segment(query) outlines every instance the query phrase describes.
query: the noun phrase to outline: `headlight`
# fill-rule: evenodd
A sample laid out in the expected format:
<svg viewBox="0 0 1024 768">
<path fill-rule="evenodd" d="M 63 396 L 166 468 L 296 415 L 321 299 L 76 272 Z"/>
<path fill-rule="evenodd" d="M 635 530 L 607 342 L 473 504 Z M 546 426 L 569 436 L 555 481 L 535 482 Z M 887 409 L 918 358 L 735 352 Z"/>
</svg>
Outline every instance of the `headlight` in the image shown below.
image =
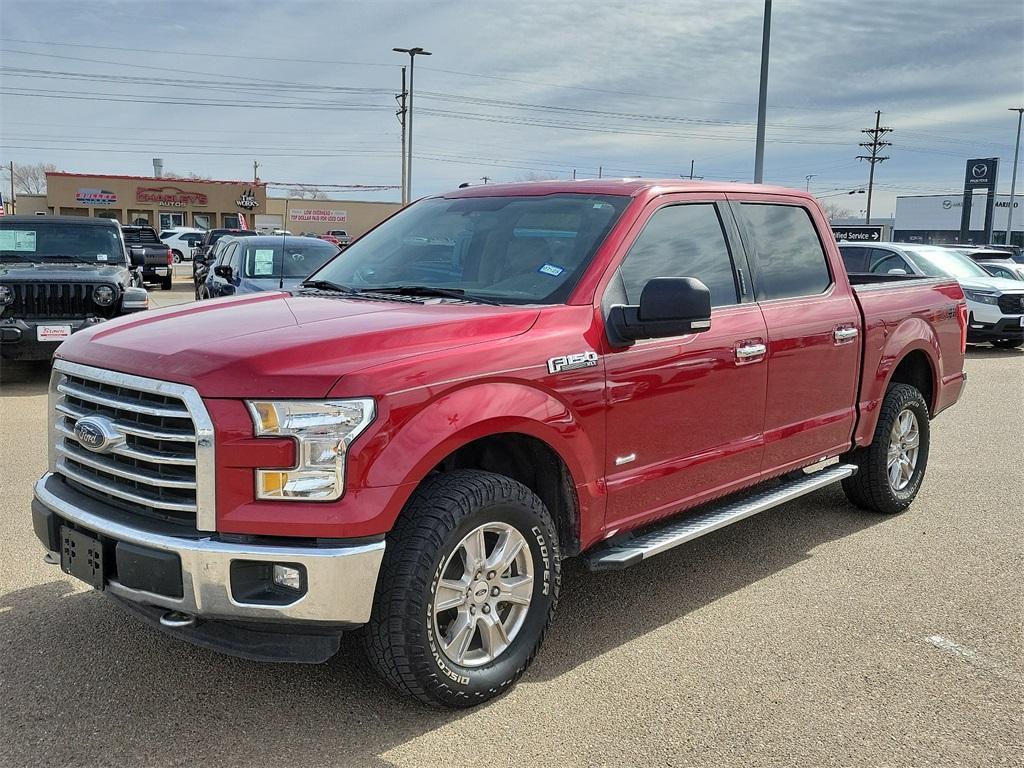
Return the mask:
<svg viewBox="0 0 1024 768">
<path fill-rule="evenodd" d="M 980 303 L 994 305 L 998 304 L 998 296 L 994 293 L 983 292 L 965 289 L 964 292 L 965 296 L 968 300 Z"/>
<path fill-rule="evenodd" d="M 14 294 L 9 287 L 5 285 L 0 285 L 0 306 L 6 306 L 14 302 Z"/>
<path fill-rule="evenodd" d="M 344 491 L 347 446 L 371 423 L 376 413 L 373 399 L 331 401 L 249 401 L 248 406 L 253 418 L 257 436 L 290 437 L 296 441 L 296 467 L 284 469 L 270 468 L 256 470 L 256 494 L 258 499 L 331 501 L 340 498 Z"/>
<path fill-rule="evenodd" d="M 116 294 L 113 288 L 108 285 L 100 285 L 95 288 L 93 292 L 93 300 L 96 305 L 103 307 L 109 306 L 115 301 Z"/>
</svg>

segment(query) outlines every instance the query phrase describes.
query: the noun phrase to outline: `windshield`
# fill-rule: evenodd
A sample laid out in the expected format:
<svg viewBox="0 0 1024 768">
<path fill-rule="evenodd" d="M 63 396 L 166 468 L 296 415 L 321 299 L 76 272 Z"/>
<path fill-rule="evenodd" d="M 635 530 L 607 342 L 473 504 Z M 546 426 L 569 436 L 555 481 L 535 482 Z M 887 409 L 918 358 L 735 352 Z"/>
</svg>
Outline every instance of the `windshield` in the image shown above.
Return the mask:
<svg viewBox="0 0 1024 768">
<path fill-rule="evenodd" d="M 589 264 L 594 253 L 631 198 L 624 196 L 567 194 L 535 196 L 485 197 L 454 199 L 430 198 L 412 205 L 361 238 L 316 275 L 316 279 L 328 281 L 358 290 L 404 286 L 423 286 L 464 291 L 467 298 L 477 296 L 507 304 L 557 303 L 565 300 Z"/>
<path fill-rule="evenodd" d="M 243 244 L 243 269 L 245 277 L 254 278 L 305 278 L 321 267 L 339 252 L 337 248 L 325 242 L 312 242 L 273 244 Z"/>
<path fill-rule="evenodd" d="M 24 223 L 0 220 L 0 262 L 29 261 L 35 262 L 78 261 L 89 263 L 125 263 L 124 249 L 116 227 L 86 223 L 81 224 L 47 221 L 41 218 L 39 222 Z"/>
<path fill-rule="evenodd" d="M 911 249 L 907 249 L 906 253 L 925 275 L 932 277 L 951 277 L 961 279 L 967 279 L 975 277 L 992 277 L 988 273 L 969 258 L 956 250 L 936 247 L 921 246 Z"/>
</svg>

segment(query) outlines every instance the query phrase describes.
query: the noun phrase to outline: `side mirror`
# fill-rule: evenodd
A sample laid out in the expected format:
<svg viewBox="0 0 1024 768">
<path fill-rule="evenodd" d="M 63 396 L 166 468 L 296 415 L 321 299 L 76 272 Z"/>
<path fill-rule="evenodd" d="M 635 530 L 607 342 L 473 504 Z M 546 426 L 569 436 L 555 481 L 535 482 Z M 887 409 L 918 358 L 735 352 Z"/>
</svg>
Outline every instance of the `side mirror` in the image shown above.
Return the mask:
<svg viewBox="0 0 1024 768">
<path fill-rule="evenodd" d="M 214 267 L 214 274 L 227 280 L 231 280 L 233 271 L 229 265 L 219 265 Z"/>
<path fill-rule="evenodd" d="M 892 275 L 906 275 L 909 273 L 905 269 L 901 268 L 893 268 L 889 269 L 887 274 Z"/>
<path fill-rule="evenodd" d="M 651 279 L 643 288 L 638 306 L 628 305 L 616 305 L 611 308 L 608 319 L 608 333 L 610 341 L 617 346 L 626 346 L 639 339 L 670 337 L 706 331 L 711 328 L 711 302 L 710 291 L 705 284 L 696 278 L 661 277 Z"/>
<path fill-rule="evenodd" d="M 129 250 L 130 262 L 133 267 L 141 267 L 145 265 L 145 251 L 143 248 L 135 247 L 131 247 Z"/>
</svg>

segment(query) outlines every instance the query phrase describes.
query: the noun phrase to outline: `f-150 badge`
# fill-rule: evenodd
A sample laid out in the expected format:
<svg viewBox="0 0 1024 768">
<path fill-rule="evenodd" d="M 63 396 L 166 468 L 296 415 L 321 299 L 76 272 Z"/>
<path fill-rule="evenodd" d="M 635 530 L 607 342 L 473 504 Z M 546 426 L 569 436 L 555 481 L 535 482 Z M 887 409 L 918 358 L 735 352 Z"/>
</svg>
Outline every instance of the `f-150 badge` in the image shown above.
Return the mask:
<svg viewBox="0 0 1024 768">
<path fill-rule="evenodd" d="M 598 366 L 598 356 L 596 352 L 592 351 L 584 352 L 550 358 L 547 362 L 548 371 L 552 374 L 585 368 Z"/>
</svg>

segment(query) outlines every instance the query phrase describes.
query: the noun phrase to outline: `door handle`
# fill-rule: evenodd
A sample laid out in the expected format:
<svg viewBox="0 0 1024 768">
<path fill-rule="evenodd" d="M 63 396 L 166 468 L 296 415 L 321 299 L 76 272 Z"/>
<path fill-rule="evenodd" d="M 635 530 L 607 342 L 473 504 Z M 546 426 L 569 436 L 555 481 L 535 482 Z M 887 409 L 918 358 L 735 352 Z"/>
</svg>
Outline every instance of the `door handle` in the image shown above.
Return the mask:
<svg viewBox="0 0 1024 768">
<path fill-rule="evenodd" d="M 854 327 L 842 327 L 834 329 L 834 339 L 836 343 L 841 343 L 852 340 L 858 336 L 859 330 Z"/>
<path fill-rule="evenodd" d="M 736 348 L 735 353 L 736 359 L 742 361 L 748 360 L 765 355 L 767 351 L 766 345 L 762 343 L 751 343 Z"/>
</svg>

